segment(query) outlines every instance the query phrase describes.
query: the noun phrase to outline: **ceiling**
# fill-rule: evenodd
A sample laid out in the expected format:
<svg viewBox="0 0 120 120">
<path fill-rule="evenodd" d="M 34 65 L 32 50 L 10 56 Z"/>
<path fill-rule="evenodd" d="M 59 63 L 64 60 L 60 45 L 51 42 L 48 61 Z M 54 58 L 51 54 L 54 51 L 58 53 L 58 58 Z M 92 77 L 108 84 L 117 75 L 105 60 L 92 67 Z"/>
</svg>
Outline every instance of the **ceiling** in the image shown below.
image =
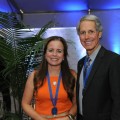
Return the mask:
<svg viewBox="0 0 120 120">
<path fill-rule="evenodd" d="M 11 0 L 7 0 L 7 2 L 9 1 L 9 5 L 14 6 L 15 10 L 19 13 L 23 12 L 25 14 L 37 13 L 44 12 L 65 12 L 78 11 L 91 9 L 92 10 L 107 10 L 116 9 L 120 9 L 120 0 Z M 13 10 L 14 11 L 13 7 L 11 7 Z"/>
</svg>

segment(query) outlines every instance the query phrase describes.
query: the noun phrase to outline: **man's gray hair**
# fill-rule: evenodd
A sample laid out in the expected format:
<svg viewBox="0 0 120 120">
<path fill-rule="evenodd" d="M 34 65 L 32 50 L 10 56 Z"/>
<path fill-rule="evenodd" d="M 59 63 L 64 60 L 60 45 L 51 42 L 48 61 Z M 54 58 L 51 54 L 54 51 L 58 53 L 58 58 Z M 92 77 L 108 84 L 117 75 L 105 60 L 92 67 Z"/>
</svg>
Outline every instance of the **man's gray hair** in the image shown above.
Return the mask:
<svg viewBox="0 0 120 120">
<path fill-rule="evenodd" d="M 80 32 L 80 25 L 82 21 L 91 21 L 95 22 L 96 26 L 96 30 L 99 32 L 102 32 L 103 30 L 102 24 L 101 23 L 98 17 L 94 15 L 87 15 L 81 18 L 79 23 L 77 27 L 76 26 L 78 36 Z"/>
</svg>

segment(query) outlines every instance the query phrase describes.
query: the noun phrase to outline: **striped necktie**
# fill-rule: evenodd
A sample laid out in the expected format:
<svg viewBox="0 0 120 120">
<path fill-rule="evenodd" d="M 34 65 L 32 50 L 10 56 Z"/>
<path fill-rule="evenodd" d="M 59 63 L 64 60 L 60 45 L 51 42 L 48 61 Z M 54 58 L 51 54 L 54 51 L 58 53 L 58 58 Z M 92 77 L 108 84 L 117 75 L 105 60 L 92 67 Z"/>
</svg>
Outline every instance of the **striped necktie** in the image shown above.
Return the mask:
<svg viewBox="0 0 120 120">
<path fill-rule="evenodd" d="M 87 55 L 86 60 L 84 67 L 84 71 L 83 76 L 84 74 L 84 80 L 86 77 L 87 71 L 90 65 L 90 62 L 91 60 L 89 56 L 88 57 Z"/>
</svg>

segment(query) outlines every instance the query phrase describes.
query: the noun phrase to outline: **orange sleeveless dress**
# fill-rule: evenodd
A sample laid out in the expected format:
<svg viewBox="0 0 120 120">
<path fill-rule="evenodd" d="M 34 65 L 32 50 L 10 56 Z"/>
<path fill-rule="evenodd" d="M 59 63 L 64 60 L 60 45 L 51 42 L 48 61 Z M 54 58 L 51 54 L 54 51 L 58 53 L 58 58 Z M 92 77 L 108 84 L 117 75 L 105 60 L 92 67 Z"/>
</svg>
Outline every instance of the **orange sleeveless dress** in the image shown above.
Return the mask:
<svg viewBox="0 0 120 120">
<path fill-rule="evenodd" d="M 40 114 L 43 115 L 52 115 L 51 111 L 53 107 L 52 102 L 50 98 L 49 88 L 48 87 L 48 82 L 46 78 L 45 81 L 42 87 L 39 88 L 36 96 L 35 97 L 35 111 Z M 61 79 L 60 84 L 58 95 L 58 99 L 56 105 L 58 112 L 58 114 L 68 111 L 69 111 L 72 106 L 72 103 L 68 97 L 68 96 L 63 86 L 62 81 Z M 56 89 L 57 84 L 55 86 L 55 81 L 56 83 L 58 82 L 58 78 L 57 76 L 53 76 L 49 78 L 51 79 L 50 80 L 52 91 L 53 97 L 54 95 L 55 97 Z M 54 120 L 56 119 L 51 119 Z"/>
</svg>

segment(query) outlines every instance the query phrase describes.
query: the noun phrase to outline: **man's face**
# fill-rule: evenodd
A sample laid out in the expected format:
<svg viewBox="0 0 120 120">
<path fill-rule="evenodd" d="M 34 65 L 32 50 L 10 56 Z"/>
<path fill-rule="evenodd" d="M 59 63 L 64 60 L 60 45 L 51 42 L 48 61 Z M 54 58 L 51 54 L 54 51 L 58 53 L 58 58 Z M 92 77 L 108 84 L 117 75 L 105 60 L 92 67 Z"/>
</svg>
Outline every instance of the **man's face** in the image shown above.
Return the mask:
<svg viewBox="0 0 120 120">
<path fill-rule="evenodd" d="M 96 31 L 96 26 L 94 21 L 89 21 L 85 20 L 87 21 L 82 21 L 80 25 L 80 32 L 79 33 L 80 41 L 82 45 L 86 50 L 88 53 L 89 54 L 93 53 L 93 51 L 97 48 L 99 44 L 99 40 L 101 36 L 102 32 L 100 32 Z"/>
</svg>

